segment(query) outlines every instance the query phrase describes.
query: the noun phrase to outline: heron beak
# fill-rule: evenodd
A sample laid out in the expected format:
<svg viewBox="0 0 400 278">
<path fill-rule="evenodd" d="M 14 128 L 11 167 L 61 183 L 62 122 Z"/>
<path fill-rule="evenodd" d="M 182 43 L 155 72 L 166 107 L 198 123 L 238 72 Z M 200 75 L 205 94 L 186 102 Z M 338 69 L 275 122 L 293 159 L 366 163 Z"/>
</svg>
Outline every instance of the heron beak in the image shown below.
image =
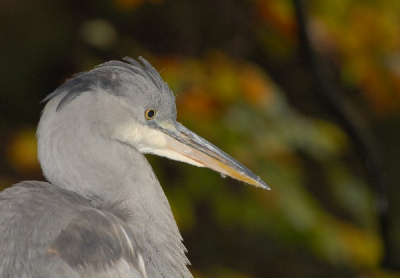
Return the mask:
<svg viewBox="0 0 400 278">
<path fill-rule="evenodd" d="M 255 186 L 270 190 L 270 188 L 260 178 L 243 165 L 221 150 L 204 139 L 200 137 L 179 123 L 173 122 L 165 122 L 162 124 L 158 124 L 156 128 L 166 134 L 167 146 L 168 151 L 171 151 L 180 155 L 184 156 L 186 161 L 193 161 L 193 164 L 199 166 L 207 167 L 222 174 Z"/>
</svg>

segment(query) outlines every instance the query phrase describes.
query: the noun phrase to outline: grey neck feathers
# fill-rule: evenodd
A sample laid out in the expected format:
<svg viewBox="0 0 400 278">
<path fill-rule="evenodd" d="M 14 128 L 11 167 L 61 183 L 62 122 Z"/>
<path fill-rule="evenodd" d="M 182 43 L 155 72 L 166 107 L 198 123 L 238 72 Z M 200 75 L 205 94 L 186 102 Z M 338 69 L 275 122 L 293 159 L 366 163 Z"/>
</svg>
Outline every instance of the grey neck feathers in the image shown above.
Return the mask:
<svg viewBox="0 0 400 278">
<path fill-rule="evenodd" d="M 105 202 L 118 204 L 129 213 L 127 222 L 131 224 L 132 230 L 137 236 L 139 245 L 142 249 L 148 277 L 192 277 L 186 266 L 189 263 L 185 255 L 185 248 L 169 205 L 164 193 L 151 167 L 145 157 L 138 151 L 117 141 L 103 137 L 92 128 L 96 126 L 87 122 L 91 117 L 81 112 L 75 114 L 72 105 L 67 105 L 59 111 L 55 112 L 57 101 L 53 99 L 47 104 L 38 127 L 38 155 L 45 176 L 55 186 L 74 191 L 83 196 Z M 74 100 L 76 106 L 83 95 Z M 77 109 L 87 109 L 87 114 L 92 112 L 86 107 L 81 107 Z"/>
</svg>

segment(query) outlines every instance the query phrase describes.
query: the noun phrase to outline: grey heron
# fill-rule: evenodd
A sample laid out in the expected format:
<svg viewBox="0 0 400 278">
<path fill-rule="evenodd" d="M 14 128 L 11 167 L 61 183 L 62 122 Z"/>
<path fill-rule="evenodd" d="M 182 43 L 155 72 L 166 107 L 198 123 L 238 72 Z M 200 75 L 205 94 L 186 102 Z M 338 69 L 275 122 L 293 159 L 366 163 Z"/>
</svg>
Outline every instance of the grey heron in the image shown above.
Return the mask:
<svg viewBox="0 0 400 278">
<path fill-rule="evenodd" d="M 36 181 L 23 181 L 0 193 L 0 277 L 108 277 L 163 278 L 192 277 L 187 267 L 188 261 L 182 239 L 165 195 L 151 167 L 143 154 L 150 153 L 202 167 L 207 167 L 220 173 L 262 188 L 269 188 L 262 180 L 244 166 L 210 143 L 195 134 L 176 121 L 177 114 L 174 95 L 155 69 L 144 58 L 139 58 L 141 62 L 126 57 L 124 61 L 109 61 L 91 70 L 74 76 L 45 98 L 46 103 L 38 127 L 38 156 L 44 175 L 48 182 Z"/>
</svg>

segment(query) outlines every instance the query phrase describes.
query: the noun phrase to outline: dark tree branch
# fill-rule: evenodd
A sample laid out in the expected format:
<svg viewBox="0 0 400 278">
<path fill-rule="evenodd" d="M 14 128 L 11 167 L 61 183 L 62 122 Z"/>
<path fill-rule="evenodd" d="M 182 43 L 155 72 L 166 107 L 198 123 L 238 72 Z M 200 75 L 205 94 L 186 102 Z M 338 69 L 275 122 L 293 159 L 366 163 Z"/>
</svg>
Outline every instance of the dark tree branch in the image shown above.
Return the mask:
<svg viewBox="0 0 400 278">
<path fill-rule="evenodd" d="M 300 48 L 313 78 L 316 90 L 320 96 L 327 104 L 341 126 L 348 134 L 352 140 L 357 153 L 365 168 L 365 172 L 369 183 L 376 194 L 376 205 L 375 209 L 380 221 L 382 238 L 385 246 L 385 251 L 383 265 L 387 267 L 395 267 L 392 258 L 393 251 L 389 236 L 389 230 L 388 211 L 389 207 L 387 195 L 387 185 L 386 176 L 382 167 L 380 157 L 376 149 L 373 137 L 361 119 L 356 110 L 345 98 L 343 93 L 324 75 L 316 54 L 311 44 L 308 34 L 305 7 L 302 0 L 293 0 L 298 23 L 298 31 Z"/>
</svg>

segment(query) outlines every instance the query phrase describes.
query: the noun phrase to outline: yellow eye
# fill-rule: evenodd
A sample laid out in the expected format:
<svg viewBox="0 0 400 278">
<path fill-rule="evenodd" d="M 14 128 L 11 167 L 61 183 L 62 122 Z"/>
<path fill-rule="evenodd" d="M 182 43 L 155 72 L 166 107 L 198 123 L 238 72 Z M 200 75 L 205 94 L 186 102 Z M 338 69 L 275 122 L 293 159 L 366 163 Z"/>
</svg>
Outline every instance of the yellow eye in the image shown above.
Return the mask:
<svg viewBox="0 0 400 278">
<path fill-rule="evenodd" d="M 154 118 L 156 114 L 156 110 L 152 109 L 146 109 L 145 112 L 145 118 L 148 120 L 152 120 Z"/>
</svg>

